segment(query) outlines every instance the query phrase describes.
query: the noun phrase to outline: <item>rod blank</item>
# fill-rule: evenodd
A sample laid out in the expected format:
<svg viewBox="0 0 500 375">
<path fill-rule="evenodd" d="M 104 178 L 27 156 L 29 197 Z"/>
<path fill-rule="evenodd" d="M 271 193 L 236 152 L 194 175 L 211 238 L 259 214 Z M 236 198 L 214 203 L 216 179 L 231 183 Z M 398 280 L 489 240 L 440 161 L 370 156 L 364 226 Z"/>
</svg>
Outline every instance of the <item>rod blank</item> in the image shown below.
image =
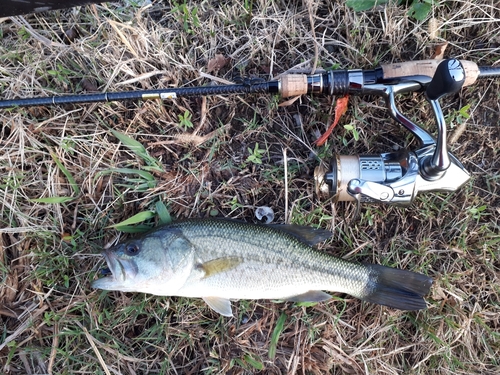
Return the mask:
<svg viewBox="0 0 500 375">
<path fill-rule="evenodd" d="M 57 96 L 37 98 L 30 98 L 6 100 L 0 100 L 0 108 L 26 107 L 33 106 L 49 106 L 67 104 L 88 103 L 118 101 L 131 100 L 141 100 L 160 99 L 180 97 L 232 94 L 266 93 L 274 91 L 273 87 L 276 86 L 277 92 L 277 84 L 273 81 L 254 84 L 243 84 L 212 86 L 205 86 L 165 89 L 134 91 L 88 94 Z"/>
</svg>

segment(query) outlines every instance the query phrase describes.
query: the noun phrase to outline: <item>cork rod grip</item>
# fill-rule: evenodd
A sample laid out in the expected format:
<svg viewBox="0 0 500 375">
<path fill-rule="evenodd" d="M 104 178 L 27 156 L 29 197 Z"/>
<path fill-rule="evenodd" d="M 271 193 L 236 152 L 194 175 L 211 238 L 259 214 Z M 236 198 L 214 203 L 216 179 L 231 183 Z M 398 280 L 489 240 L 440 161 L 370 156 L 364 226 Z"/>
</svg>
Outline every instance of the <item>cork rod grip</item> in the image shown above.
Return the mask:
<svg viewBox="0 0 500 375">
<path fill-rule="evenodd" d="M 289 75 L 284 75 L 281 79 L 281 93 L 283 97 L 287 97 L 298 96 L 302 95 L 307 94 L 308 85 L 307 80 L 307 75 L 303 74 L 291 74 Z"/>
<path fill-rule="evenodd" d="M 384 79 L 386 79 L 416 75 L 423 75 L 433 77 L 437 67 L 442 60 L 435 60 L 423 60 L 390 64 L 381 65 L 383 71 Z M 474 84 L 480 73 L 477 64 L 473 62 L 465 60 L 459 60 L 464 68 L 466 77 L 463 86 L 468 86 Z"/>
</svg>

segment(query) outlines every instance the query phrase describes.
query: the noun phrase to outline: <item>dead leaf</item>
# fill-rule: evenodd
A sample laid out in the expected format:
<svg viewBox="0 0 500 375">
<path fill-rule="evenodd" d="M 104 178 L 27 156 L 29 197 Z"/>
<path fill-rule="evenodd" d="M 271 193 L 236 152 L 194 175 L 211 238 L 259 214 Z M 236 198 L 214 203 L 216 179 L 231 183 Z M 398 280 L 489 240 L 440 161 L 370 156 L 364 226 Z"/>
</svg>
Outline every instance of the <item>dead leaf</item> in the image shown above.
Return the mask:
<svg viewBox="0 0 500 375">
<path fill-rule="evenodd" d="M 271 67 L 268 65 L 261 65 L 260 67 L 263 72 L 269 75 L 271 74 L 272 76 L 271 71 Z"/>
<path fill-rule="evenodd" d="M 131 27 L 127 25 L 111 20 L 108 20 L 109 24 L 112 26 L 115 31 L 119 36 L 124 45 L 127 46 L 128 50 L 138 59 L 140 59 L 140 57 L 137 51 L 136 50 L 129 41 L 127 37 L 120 28 L 126 28 L 130 29 Z"/>
<path fill-rule="evenodd" d="M 215 130 L 203 136 L 198 135 L 193 133 L 186 133 L 178 134 L 173 136 L 173 140 L 162 141 L 151 143 L 150 142 L 149 146 L 165 145 L 172 144 L 180 144 L 178 143 L 186 144 L 190 144 L 194 146 L 198 146 L 208 141 L 221 133 L 221 132 L 229 130 L 231 127 L 230 123 L 222 127 Z"/>
<path fill-rule="evenodd" d="M 98 88 L 95 80 L 91 78 L 83 78 L 80 84 L 83 90 L 84 90 L 87 92 L 98 92 Z"/>
<path fill-rule="evenodd" d="M 432 59 L 442 60 L 444 58 L 444 54 L 446 49 L 448 45 L 448 42 L 446 42 L 436 45 L 434 55 L 433 53 Z"/>
<path fill-rule="evenodd" d="M 324 134 L 314 142 L 318 146 L 322 146 L 326 141 L 338 123 L 341 117 L 347 110 L 348 106 L 348 102 L 349 96 L 347 95 L 343 97 L 338 99 L 337 100 L 335 110 L 335 117 L 333 122 Z"/>
<path fill-rule="evenodd" d="M 138 75 L 131 79 L 117 83 L 117 85 L 125 85 L 145 80 L 157 75 L 162 75 L 168 73 L 168 71 L 162 70 L 153 70 L 155 71 L 145 73 Z"/>
<path fill-rule="evenodd" d="M 207 67 L 207 73 L 220 70 L 221 69 L 228 63 L 230 59 L 229 58 L 225 58 L 224 55 L 220 54 L 216 54 L 214 58 L 210 60 L 209 61 Z"/>
<path fill-rule="evenodd" d="M 4 304 L 10 304 L 14 302 L 16 298 L 19 288 L 18 281 L 18 277 L 17 270 L 12 270 L 7 276 L 4 282 L 4 284 L 0 292 L 0 297 Z"/>
<path fill-rule="evenodd" d="M 80 33 L 78 28 L 77 26 L 73 26 L 68 29 L 64 31 L 64 35 L 63 37 L 65 42 L 69 44 L 79 37 Z"/>
<path fill-rule="evenodd" d="M 298 96 L 292 97 L 292 98 L 286 101 L 279 104 L 278 107 L 284 107 L 292 105 L 295 101 L 301 97 L 300 95 Z"/>
<path fill-rule="evenodd" d="M 428 30 L 429 36 L 431 40 L 436 40 L 438 37 L 439 24 L 438 20 L 434 17 L 433 17 L 429 20 L 428 25 Z"/>
</svg>

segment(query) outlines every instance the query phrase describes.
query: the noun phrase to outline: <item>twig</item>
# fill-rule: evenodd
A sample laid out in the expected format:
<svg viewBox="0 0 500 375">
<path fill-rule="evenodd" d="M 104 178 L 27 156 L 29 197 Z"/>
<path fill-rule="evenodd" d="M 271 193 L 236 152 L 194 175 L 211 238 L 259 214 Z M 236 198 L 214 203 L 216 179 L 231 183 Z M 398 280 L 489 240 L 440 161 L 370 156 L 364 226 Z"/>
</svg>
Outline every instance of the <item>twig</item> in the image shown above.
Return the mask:
<svg viewBox="0 0 500 375">
<path fill-rule="evenodd" d="M 94 342 L 92 337 L 86 328 L 86 327 L 83 326 L 77 321 L 74 322 L 83 330 L 88 341 L 96 355 L 101 366 L 106 374 L 107 375 L 111 375 L 111 373 L 103 359 L 97 347 Z"/>
<path fill-rule="evenodd" d="M 41 35 L 31 27 L 31 25 L 26 21 L 24 17 L 20 16 L 11 17 L 12 22 L 18 26 L 25 29 L 31 36 L 46 46 L 50 48 L 55 47 L 63 48 L 67 49 L 69 47 L 67 45 L 55 42 L 53 42 L 47 38 Z"/>
<path fill-rule="evenodd" d="M 288 170 L 287 166 L 288 162 L 287 155 L 287 150 L 288 149 L 284 148 L 282 149 L 283 153 L 284 174 L 285 176 L 285 223 L 289 223 L 288 212 L 288 203 L 289 205 L 288 198 Z"/>
<path fill-rule="evenodd" d="M 57 349 L 59 345 L 59 324 L 56 322 L 54 325 L 54 333 L 53 338 L 52 347 L 50 355 L 49 360 L 47 371 L 49 375 L 53 374 L 52 370 L 55 360 L 57 352 Z"/>
<path fill-rule="evenodd" d="M 311 29 L 311 35 L 314 40 L 314 58 L 312 67 L 311 74 L 314 74 L 318 63 L 319 55 L 318 46 L 316 40 L 315 34 L 314 15 L 313 4 L 313 0 L 307 0 L 307 4 Z"/>
<path fill-rule="evenodd" d="M 27 318 L 14 332 L 13 334 L 5 338 L 5 341 L 1 344 L 0 345 L 0 351 L 10 342 L 14 340 L 24 332 L 36 318 L 42 314 L 48 307 L 48 305 L 45 305 L 37 309 L 35 313 Z M 32 307 L 36 307 L 39 305 L 37 304 L 36 304 Z"/>
</svg>

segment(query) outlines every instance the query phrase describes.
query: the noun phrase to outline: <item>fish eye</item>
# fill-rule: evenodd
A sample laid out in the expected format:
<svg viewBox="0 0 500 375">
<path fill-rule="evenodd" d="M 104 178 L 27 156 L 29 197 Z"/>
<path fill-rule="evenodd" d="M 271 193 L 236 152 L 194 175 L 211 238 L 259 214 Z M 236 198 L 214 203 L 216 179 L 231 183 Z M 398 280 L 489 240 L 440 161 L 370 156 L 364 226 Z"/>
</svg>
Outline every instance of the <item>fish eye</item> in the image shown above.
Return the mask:
<svg viewBox="0 0 500 375">
<path fill-rule="evenodd" d="M 140 249 L 138 245 L 134 244 L 127 244 L 125 248 L 124 253 L 129 256 L 133 256 L 137 255 L 140 251 Z"/>
</svg>

